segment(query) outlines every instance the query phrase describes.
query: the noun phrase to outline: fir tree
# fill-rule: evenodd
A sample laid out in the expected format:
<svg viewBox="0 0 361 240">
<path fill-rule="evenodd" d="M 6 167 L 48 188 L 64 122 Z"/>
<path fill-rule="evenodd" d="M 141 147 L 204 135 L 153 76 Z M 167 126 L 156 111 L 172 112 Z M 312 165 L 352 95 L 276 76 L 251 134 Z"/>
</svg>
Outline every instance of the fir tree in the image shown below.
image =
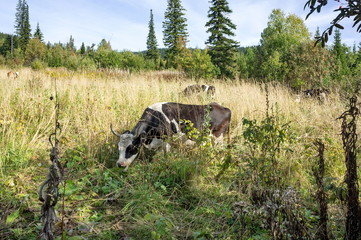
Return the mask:
<svg viewBox="0 0 361 240">
<path fill-rule="evenodd" d="M 157 47 L 157 41 L 154 28 L 154 22 L 152 10 L 150 10 L 150 16 L 149 27 L 149 31 L 147 39 L 147 47 L 146 58 L 151 59 L 155 60 L 154 61 L 158 60 L 160 55 L 159 51 Z"/>
<path fill-rule="evenodd" d="M 211 6 L 208 12 L 209 21 L 206 23 L 207 31 L 210 35 L 206 43 L 209 48 L 209 53 L 211 57 L 213 64 L 218 67 L 220 71 L 219 75 L 222 77 L 234 77 L 236 69 L 236 63 L 235 59 L 237 51 L 238 43 L 230 38 L 236 35 L 232 31 L 236 29 L 236 27 L 227 16 L 228 14 L 232 13 L 231 9 L 229 8 L 227 0 L 210 0 Z"/>
<path fill-rule="evenodd" d="M 43 36 L 43 34 L 40 29 L 39 24 L 38 22 L 37 25 L 37 26 L 33 36 L 35 37 L 33 38 L 37 38 L 42 42 L 44 41 Z"/>
<path fill-rule="evenodd" d="M 182 6 L 180 0 L 168 0 L 168 5 L 165 14 L 165 20 L 163 23 L 164 45 L 168 48 L 166 52 L 166 57 L 168 61 L 170 66 L 176 66 L 175 58 L 181 56 L 186 44 L 188 35 L 187 30 L 187 26 L 186 21 L 188 20 L 184 17 L 184 13 L 185 9 Z"/>
<path fill-rule="evenodd" d="M 16 9 L 16 16 L 15 25 L 16 33 L 19 38 L 19 44 L 22 51 L 23 52 L 25 52 L 29 41 L 31 37 L 31 31 L 29 19 L 29 8 L 27 3 L 26 0 L 19 0 Z"/>
</svg>

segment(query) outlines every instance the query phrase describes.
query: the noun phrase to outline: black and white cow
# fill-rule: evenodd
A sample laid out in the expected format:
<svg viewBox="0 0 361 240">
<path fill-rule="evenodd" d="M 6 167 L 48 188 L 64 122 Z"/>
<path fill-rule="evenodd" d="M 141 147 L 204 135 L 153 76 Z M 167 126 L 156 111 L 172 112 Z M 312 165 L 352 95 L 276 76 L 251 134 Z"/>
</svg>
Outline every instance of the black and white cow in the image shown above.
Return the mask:
<svg viewBox="0 0 361 240">
<path fill-rule="evenodd" d="M 114 131 L 111 125 L 111 131 L 121 139 L 118 144 L 119 152 L 119 158 L 117 162 L 118 166 L 127 168 L 137 156 L 141 147 L 144 146 L 150 149 L 162 148 L 166 151 L 170 151 L 170 145 L 162 140 L 167 137 L 171 136 L 178 133 L 183 135 L 185 126 L 182 124 L 182 120 L 187 120 L 192 122 L 195 128 L 201 130 L 205 126 L 204 122 L 205 118 L 209 119 L 210 131 L 214 137 L 216 143 L 222 141 L 225 134 L 229 132 L 229 128 L 231 116 L 231 110 L 222 106 L 217 103 L 211 103 L 208 105 L 192 105 L 169 102 L 165 102 L 163 103 L 156 103 L 146 108 L 136 126 L 131 131 L 127 130 L 122 135 Z"/>
<path fill-rule="evenodd" d="M 184 95 L 189 96 L 193 94 L 206 93 L 208 95 L 213 96 L 215 93 L 215 87 L 210 85 L 202 85 L 194 84 L 196 85 L 191 85 L 186 87 L 183 91 Z"/>
<path fill-rule="evenodd" d="M 313 98 L 317 99 L 322 103 L 326 102 L 327 98 L 327 97 L 330 93 L 331 92 L 327 89 L 323 88 L 311 88 L 313 89 L 308 89 L 303 91 L 303 95 L 308 98 Z"/>
</svg>

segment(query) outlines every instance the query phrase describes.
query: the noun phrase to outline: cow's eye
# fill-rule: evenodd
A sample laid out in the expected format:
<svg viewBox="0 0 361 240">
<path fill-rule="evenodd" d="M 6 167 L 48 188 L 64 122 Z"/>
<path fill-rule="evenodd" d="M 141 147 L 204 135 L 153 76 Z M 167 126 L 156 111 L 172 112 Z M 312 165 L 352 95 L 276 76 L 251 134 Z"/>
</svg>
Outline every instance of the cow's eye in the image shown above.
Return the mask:
<svg viewBox="0 0 361 240">
<path fill-rule="evenodd" d="M 137 148 L 135 145 L 132 144 L 128 146 L 126 150 L 126 158 L 133 156 L 133 155 L 137 154 L 138 149 Z"/>
</svg>

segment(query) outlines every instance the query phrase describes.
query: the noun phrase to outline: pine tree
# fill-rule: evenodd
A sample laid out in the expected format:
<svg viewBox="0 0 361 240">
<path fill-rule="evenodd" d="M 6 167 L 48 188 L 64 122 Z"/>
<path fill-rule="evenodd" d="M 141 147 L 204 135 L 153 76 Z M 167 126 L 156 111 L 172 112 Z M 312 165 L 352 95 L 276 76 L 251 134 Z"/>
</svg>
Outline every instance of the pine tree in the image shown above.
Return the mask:
<svg viewBox="0 0 361 240">
<path fill-rule="evenodd" d="M 154 28 L 154 22 L 152 10 L 150 10 L 149 32 L 148 34 L 147 41 L 147 47 L 146 58 L 156 61 L 158 60 L 160 55 L 159 51 L 157 47 L 158 46 Z"/>
<path fill-rule="evenodd" d="M 210 0 L 211 6 L 208 12 L 209 21 L 204 25 L 208 28 L 207 32 L 211 34 L 206 42 L 209 48 L 209 53 L 211 57 L 213 64 L 218 67 L 220 71 L 219 75 L 222 77 L 234 77 L 236 69 L 236 63 L 235 59 L 237 51 L 238 43 L 230 38 L 236 35 L 232 31 L 236 29 L 236 27 L 227 16 L 228 14 L 232 13 L 231 9 L 229 8 L 227 0 Z"/>
<path fill-rule="evenodd" d="M 31 31 L 29 19 L 29 8 L 27 3 L 26 0 L 19 0 L 16 9 L 16 17 L 15 24 L 16 34 L 18 35 L 19 39 L 19 44 L 22 51 L 23 52 L 25 52 L 29 41 L 31 37 Z"/>
<path fill-rule="evenodd" d="M 186 44 L 188 35 L 187 30 L 187 26 L 186 22 L 187 20 L 184 16 L 184 9 L 181 4 L 181 0 L 168 0 L 168 5 L 165 14 L 165 20 L 163 23 L 163 28 L 164 28 L 163 32 L 164 36 L 163 41 L 165 46 L 168 48 L 166 52 L 166 57 L 168 61 L 169 65 L 173 67 L 177 65 L 175 58 L 181 56 Z"/>
<path fill-rule="evenodd" d="M 43 34 L 40 29 L 39 24 L 38 22 L 37 25 L 37 26 L 33 36 L 35 37 L 33 38 L 37 38 L 42 42 L 44 41 L 43 36 Z"/>
</svg>

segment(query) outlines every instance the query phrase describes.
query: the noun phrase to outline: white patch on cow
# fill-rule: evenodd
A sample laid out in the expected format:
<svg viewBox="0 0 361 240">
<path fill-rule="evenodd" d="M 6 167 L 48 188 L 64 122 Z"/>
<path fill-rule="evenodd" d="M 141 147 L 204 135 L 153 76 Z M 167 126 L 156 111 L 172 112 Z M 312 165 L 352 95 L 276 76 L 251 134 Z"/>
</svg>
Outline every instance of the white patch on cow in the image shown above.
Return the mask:
<svg viewBox="0 0 361 240">
<path fill-rule="evenodd" d="M 134 138 L 134 135 L 132 134 L 123 134 L 121 135 L 120 136 L 120 140 L 118 144 L 119 154 L 119 158 L 117 162 L 118 165 L 122 166 L 127 168 L 134 160 L 137 156 L 138 154 L 139 153 L 135 154 L 129 158 L 127 158 L 125 157 L 126 153 L 126 150 L 129 145 L 131 145 Z"/>
<path fill-rule="evenodd" d="M 327 101 L 327 97 L 326 93 L 322 92 L 321 94 L 320 92 L 319 99 L 322 103 L 323 103 Z"/>
<path fill-rule="evenodd" d="M 203 85 L 206 86 L 205 92 L 207 93 L 210 86 L 208 85 Z"/>
<path fill-rule="evenodd" d="M 148 107 L 149 108 L 155 111 L 157 111 L 163 114 L 163 115 L 166 119 L 169 124 L 170 122 L 169 118 L 165 115 L 162 109 L 162 106 L 168 102 L 159 102 L 161 103 L 156 103 Z"/>
<path fill-rule="evenodd" d="M 159 102 L 161 103 L 156 103 L 148 107 L 149 108 L 155 111 L 157 111 L 161 113 L 165 119 L 169 124 L 173 123 L 174 124 L 176 128 L 176 132 L 179 132 L 180 130 L 179 125 L 175 119 L 174 118 L 171 122 L 167 115 L 163 112 L 162 107 L 163 105 L 169 103 L 167 102 Z"/>
<path fill-rule="evenodd" d="M 162 140 L 157 138 L 153 138 L 150 144 L 146 145 L 145 143 L 144 146 L 148 149 L 157 149 L 159 148 L 163 145 L 163 141 Z"/>
<path fill-rule="evenodd" d="M 163 141 L 163 140 L 156 138 L 154 138 L 150 144 L 146 145 L 144 143 L 144 146 L 148 149 L 162 149 L 166 152 L 169 152 L 170 151 L 170 147 L 171 147 L 169 143 Z"/>
<path fill-rule="evenodd" d="M 179 125 L 175 119 L 174 119 L 170 122 L 173 123 L 175 125 L 176 129 L 176 133 L 180 132 L 180 128 Z"/>
</svg>

